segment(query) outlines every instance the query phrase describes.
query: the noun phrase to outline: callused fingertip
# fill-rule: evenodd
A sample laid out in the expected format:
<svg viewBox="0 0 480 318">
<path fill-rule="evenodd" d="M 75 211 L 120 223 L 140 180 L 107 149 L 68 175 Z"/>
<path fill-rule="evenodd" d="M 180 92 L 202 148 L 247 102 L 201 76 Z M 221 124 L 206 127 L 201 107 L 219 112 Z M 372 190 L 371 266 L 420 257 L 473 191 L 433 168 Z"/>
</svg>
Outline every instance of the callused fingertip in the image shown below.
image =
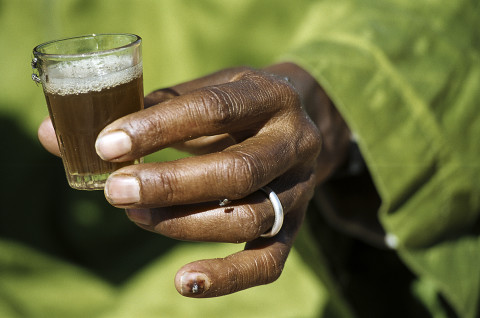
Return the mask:
<svg viewBox="0 0 480 318">
<path fill-rule="evenodd" d="M 123 131 L 119 130 L 99 135 L 96 141 L 95 146 L 97 154 L 104 160 L 110 160 L 115 159 L 127 154 L 131 151 L 132 147 L 132 142 L 130 136 Z"/>
<path fill-rule="evenodd" d="M 104 191 L 107 199 L 111 204 L 116 205 L 125 205 L 132 204 L 136 203 L 140 201 L 140 183 L 138 179 L 132 176 L 122 175 L 116 175 L 114 174 L 109 177 L 106 182 Z"/>
<path fill-rule="evenodd" d="M 198 272 L 184 272 L 180 277 L 180 278 L 176 285 L 178 291 L 181 295 L 188 296 L 199 296 L 209 290 L 211 284 L 210 280 L 206 274 Z"/>
</svg>

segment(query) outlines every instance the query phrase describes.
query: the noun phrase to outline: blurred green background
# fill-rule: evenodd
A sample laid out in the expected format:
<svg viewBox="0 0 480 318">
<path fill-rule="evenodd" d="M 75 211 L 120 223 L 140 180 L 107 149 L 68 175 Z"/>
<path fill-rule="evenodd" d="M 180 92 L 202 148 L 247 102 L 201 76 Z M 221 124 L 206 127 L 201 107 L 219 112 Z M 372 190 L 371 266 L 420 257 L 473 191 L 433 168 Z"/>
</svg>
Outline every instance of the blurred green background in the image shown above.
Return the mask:
<svg viewBox="0 0 480 318">
<path fill-rule="evenodd" d="M 61 161 L 43 150 L 36 137 L 37 126 L 48 113 L 42 91 L 31 79 L 31 53 L 34 46 L 48 40 L 92 33 L 125 32 L 139 34 L 143 39 L 144 75 L 145 92 L 175 84 L 226 67 L 238 65 L 263 66 L 273 62 L 288 46 L 288 42 L 304 14 L 301 0 L 293 11 L 275 10 L 289 2 L 273 0 L 266 1 L 94 0 L 0 0 L 0 144 L 1 148 L 0 267 L 0 317 L 191 317 L 315 317 L 322 309 L 325 290 L 296 252 L 292 252 L 283 275 L 278 282 L 218 299 L 199 300 L 183 298 L 175 290 L 173 280 L 176 270 L 184 264 L 201 258 L 222 257 L 242 249 L 243 245 L 213 244 L 180 242 L 142 231 L 128 221 L 121 210 L 111 207 L 100 192 L 83 192 L 70 189 L 66 182 Z M 168 149 L 148 157 L 147 161 L 170 160 L 185 155 Z"/>
</svg>

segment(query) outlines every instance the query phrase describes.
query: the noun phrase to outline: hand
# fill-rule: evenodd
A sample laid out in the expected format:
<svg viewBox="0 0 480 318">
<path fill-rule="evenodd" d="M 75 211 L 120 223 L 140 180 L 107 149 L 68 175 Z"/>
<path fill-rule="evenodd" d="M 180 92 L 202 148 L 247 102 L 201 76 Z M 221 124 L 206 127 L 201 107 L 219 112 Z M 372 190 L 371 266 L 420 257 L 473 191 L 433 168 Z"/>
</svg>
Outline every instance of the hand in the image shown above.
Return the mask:
<svg viewBox="0 0 480 318">
<path fill-rule="evenodd" d="M 122 118 L 109 125 L 100 133 L 96 143 L 98 153 L 104 160 L 125 161 L 141 157 L 165 147 L 173 146 L 199 155 L 171 162 L 151 163 L 125 167 L 113 173 L 108 179 L 105 189 L 106 199 L 116 207 L 126 208 L 128 217 L 142 228 L 181 240 L 247 243 L 244 250 L 222 259 L 202 260 L 187 264 L 178 271 L 174 285 L 182 295 L 196 297 L 210 297 L 228 294 L 257 285 L 273 282 L 280 275 L 316 184 L 333 171 L 343 158 L 348 138 L 348 130 L 314 79 L 294 64 L 282 64 L 260 71 L 241 68 L 222 71 L 203 78 L 154 92 L 145 98 L 146 109 Z M 274 215 L 271 203 L 259 189 L 267 185 L 276 192 L 284 208 L 285 218 L 281 231 L 271 239 L 260 238 L 274 223 Z M 51 123 L 47 120 L 39 128 L 39 137 L 46 148 L 58 155 L 58 150 L 53 141 Z M 323 133 L 328 141 L 320 154 L 321 134 L 302 106 L 302 102 L 315 104 L 305 106 L 314 110 L 313 114 L 326 124 Z M 227 198 L 232 202 L 228 205 L 220 208 L 218 201 Z M 289 76 L 291 82 L 284 79 L 285 74 Z"/>
</svg>

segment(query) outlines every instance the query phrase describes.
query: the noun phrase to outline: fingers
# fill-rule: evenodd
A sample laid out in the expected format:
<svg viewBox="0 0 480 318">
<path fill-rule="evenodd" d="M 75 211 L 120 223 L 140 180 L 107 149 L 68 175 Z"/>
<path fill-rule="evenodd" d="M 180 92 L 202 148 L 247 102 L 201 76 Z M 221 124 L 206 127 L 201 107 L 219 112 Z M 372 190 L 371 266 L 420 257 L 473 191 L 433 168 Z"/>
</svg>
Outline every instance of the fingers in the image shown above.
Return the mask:
<svg viewBox="0 0 480 318">
<path fill-rule="evenodd" d="M 60 153 L 55 133 L 52 123 L 49 117 L 46 117 L 42 122 L 39 127 L 38 132 L 38 136 L 39 140 L 43 147 L 51 153 L 57 156 L 60 156 Z"/>
<path fill-rule="evenodd" d="M 219 201 L 188 205 L 183 205 L 151 209 L 127 209 L 127 214 L 130 219 L 144 229 L 158 233 L 178 240 L 197 241 L 224 242 L 235 243 L 251 241 L 268 231 L 272 226 L 275 220 L 273 205 L 263 191 L 257 191 L 242 199 L 231 201 L 228 205 L 221 207 Z M 294 169 L 269 185 L 276 193 L 286 215 L 304 205 L 309 201 L 312 195 L 315 182 L 313 171 L 298 169 Z"/>
<path fill-rule="evenodd" d="M 107 126 L 99 135 L 96 146 L 98 154 L 105 160 L 116 161 L 125 161 L 144 156 L 157 150 L 176 143 L 204 136 L 211 136 L 226 133 L 240 134 L 246 131 L 255 132 L 260 125 L 272 119 L 274 114 L 282 110 L 287 111 L 292 109 L 299 110 L 301 106 L 298 96 L 292 87 L 285 81 L 280 80 L 276 77 L 257 72 L 247 72 L 236 75 L 231 82 L 215 86 L 204 87 L 181 96 L 171 99 L 142 111 L 122 118 Z"/>
<path fill-rule="evenodd" d="M 175 285 L 178 292 L 184 296 L 193 297 L 214 297 L 229 294 L 252 287 L 273 282 L 281 275 L 283 268 L 304 214 L 305 206 L 287 216 L 285 225 L 276 237 L 268 239 L 258 239 L 246 245 L 245 250 L 223 258 L 197 261 L 183 266 L 177 273 L 175 279 Z"/>
<path fill-rule="evenodd" d="M 232 200 L 241 199 L 262 187 L 300 163 L 304 165 L 311 165 L 319 149 L 319 142 L 315 135 L 306 133 L 307 129 L 295 132 L 292 126 L 290 131 L 285 127 L 290 139 L 285 139 L 283 134 L 278 135 L 267 132 L 251 138 L 238 145 L 233 146 L 221 152 L 167 162 L 151 163 L 124 167 L 113 173 L 106 182 L 105 191 L 106 198 L 111 204 L 121 208 L 141 208 L 156 207 L 212 201 L 226 198 Z M 272 164 L 281 160 L 282 164 Z"/>
<path fill-rule="evenodd" d="M 151 209 L 139 209 L 127 210 L 127 214 L 130 219 L 142 228 L 175 239 L 187 241 L 194 241 L 238 243 L 254 240 L 270 229 L 274 221 L 274 215 L 272 206 L 264 194 L 259 191 L 244 199 L 232 202 L 224 207 L 219 206 L 219 201 L 193 205 L 185 205 Z"/>
</svg>

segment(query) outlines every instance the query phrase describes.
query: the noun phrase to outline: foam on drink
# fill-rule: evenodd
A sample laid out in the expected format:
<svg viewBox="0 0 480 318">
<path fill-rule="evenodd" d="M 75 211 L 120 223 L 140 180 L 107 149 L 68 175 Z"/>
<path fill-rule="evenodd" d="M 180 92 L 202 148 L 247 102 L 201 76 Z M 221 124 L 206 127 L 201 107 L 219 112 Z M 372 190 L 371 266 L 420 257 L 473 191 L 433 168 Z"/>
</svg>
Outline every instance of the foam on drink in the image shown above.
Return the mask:
<svg viewBox="0 0 480 318">
<path fill-rule="evenodd" d="M 81 60 L 62 62 L 47 67 L 47 71 L 42 75 L 43 87 L 46 93 L 61 95 L 66 95 L 79 94 L 91 92 L 96 92 L 123 84 L 127 83 L 142 75 L 142 62 L 134 64 L 135 61 L 129 56 L 102 56 Z"/>
</svg>

